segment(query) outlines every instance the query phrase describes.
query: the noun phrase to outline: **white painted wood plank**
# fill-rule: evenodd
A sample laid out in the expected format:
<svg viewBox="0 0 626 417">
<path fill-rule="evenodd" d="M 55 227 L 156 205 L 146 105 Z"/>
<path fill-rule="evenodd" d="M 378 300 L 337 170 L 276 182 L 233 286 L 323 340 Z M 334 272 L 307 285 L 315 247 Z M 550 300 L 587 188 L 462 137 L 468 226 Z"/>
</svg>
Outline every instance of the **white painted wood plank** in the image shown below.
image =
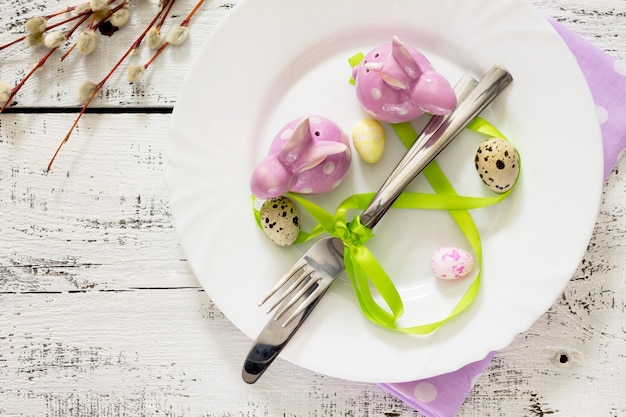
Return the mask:
<svg viewBox="0 0 626 417">
<path fill-rule="evenodd" d="M 313 409 L 320 415 L 347 415 L 358 410 L 377 415 L 400 412 L 403 406 L 382 391 L 368 384 L 349 383 L 313 374 L 279 360 L 270 374 L 255 386 L 246 385 L 240 378 L 240 366 L 247 340 L 218 314 L 202 292 L 191 290 L 169 291 L 166 299 L 160 291 L 138 291 L 129 292 L 46 295 L 37 294 L 15 298 L 2 313 L 3 320 L 13 317 L 9 335 L 3 338 L 0 347 L 0 415 L 61 416 L 97 415 L 102 417 L 125 415 L 215 416 L 234 415 L 275 416 L 281 415 L 300 416 Z M 0 296 L 4 306 L 7 296 Z"/>
<path fill-rule="evenodd" d="M 189 276 L 187 266 L 180 261 L 185 257 L 176 243 L 176 233 L 170 221 L 167 190 L 164 183 L 165 159 L 169 115 L 86 115 L 60 154 L 51 173 L 45 173 L 47 163 L 75 116 L 71 114 L 51 115 L 3 115 L 0 122 L 1 188 L 0 232 L 3 238 L 0 244 L 0 264 L 6 269 L 0 280 L 3 291 L 49 291 L 123 289 L 130 287 L 198 286 Z"/>
</svg>

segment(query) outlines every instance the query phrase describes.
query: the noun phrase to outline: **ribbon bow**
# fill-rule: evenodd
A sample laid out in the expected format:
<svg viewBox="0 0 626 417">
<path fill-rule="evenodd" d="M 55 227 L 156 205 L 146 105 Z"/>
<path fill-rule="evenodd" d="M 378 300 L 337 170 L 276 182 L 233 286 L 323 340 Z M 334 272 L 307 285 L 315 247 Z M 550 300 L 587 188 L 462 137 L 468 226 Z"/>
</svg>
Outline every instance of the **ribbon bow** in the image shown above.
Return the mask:
<svg viewBox="0 0 626 417">
<path fill-rule="evenodd" d="M 404 309 L 402 299 L 391 279 L 372 253 L 364 244 L 375 235 L 371 229 L 362 224 L 358 215 L 348 222 L 346 218 L 348 210 L 358 209 L 362 211 L 369 204 L 375 193 L 356 194 L 348 198 L 341 203 L 333 215 L 317 205 L 297 195 L 290 193 L 289 197 L 295 201 L 313 217 L 321 228 L 307 235 L 304 240 L 309 240 L 316 236 L 323 231 L 342 240 L 344 244 L 344 264 L 349 277 L 355 290 L 362 310 L 369 319 L 385 327 L 394 327 L 396 321 L 402 314 Z M 371 282 L 386 303 L 388 309 L 382 308 L 374 299 L 370 289 L 369 282 Z"/>
</svg>

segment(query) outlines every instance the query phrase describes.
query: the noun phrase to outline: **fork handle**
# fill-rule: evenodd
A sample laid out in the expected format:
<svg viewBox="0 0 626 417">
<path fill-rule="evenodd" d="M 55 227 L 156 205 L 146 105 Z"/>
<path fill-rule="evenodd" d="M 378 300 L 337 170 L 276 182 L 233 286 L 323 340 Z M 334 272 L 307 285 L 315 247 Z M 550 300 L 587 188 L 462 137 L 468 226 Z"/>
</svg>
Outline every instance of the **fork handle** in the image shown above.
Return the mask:
<svg viewBox="0 0 626 417">
<path fill-rule="evenodd" d="M 420 136 L 407 152 L 385 181 L 368 206 L 362 213 L 360 217 L 362 224 L 372 229 L 389 209 L 405 188 L 455 137 L 511 83 L 513 76 L 502 66 L 495 65 L 478 84 L 471 77 L 463 76 L 455 88 L 459 104 L 450 115 L 433 117 Z"/>
</svg>

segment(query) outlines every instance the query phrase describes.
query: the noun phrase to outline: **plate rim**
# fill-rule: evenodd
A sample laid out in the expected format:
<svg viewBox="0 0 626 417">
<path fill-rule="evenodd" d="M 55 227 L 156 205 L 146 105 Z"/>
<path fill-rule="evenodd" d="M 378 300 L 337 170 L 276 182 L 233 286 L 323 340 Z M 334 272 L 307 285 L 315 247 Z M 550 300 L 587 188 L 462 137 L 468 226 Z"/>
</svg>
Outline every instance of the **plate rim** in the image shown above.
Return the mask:
<svg viewBox="0 0 626 417">
<path fill-rule="evenodd" d="M 170 146 L 168 153 L 169 164 L 166 179 L 171 198 L 173 220 L 175 225 L 181 223 L 179 207 L 176 201 L 176 186 L 177 182 L 175 164 L 175 153 L 176 130 L 180 127 L 181 119 L 185 121 L 184 112 L 184 102 L 179 105 L 178 99 L 172 117 L 170 132 Z M 202 65 L 201 60 L 215 34 L 220 32 L 226 25 L 231 25 L 247 13 L 252 13 L 246 9 L 251 1 L 245 0 L 236 6 L 234 10 L 218 25 L 213 33 L 205 41 L 194 61 L 192 68 Z M 297 354 L 286 349 L 283 357 L 301 366 L 326 374 L 343 378 L 374 382 L 378 381 L 375 376 L 369 376 L 360 374 L 354 378 L 344 372 L 339 374 L 333 370 L 323 366 L 311 366 L 310 362 L 303 362 Z M 505 340 L 501 339 L 499 343 L 487 348 L 483 349 L 482 353 L 473 355 L 472 359 L 454 362 L 442 371 L 451 371 L 476 360 L 480 360 L 491 351 L 503 348 L 511 342 L 517 333 L 515 333 Z M 405 372 L 395 378 L 386 378 L 384 382 L 397 381 L 403 381 L 431 376 L 440 372 L 414 373 L 410 376 Z M 528 11 L 535 13 L 536 19 L 543 18 L 531 5 L 522 0 L 511 0 L 505 3 L 507 7 L 522 7 L 522 2 Z M 206 286 L 202 272 L 198 273 L 202 268 L 196 260 L 189 259 L 192 269 L 206 290 Z M 179 98 L 185 101 L 185 91 L 189 90 L 194 82 L 189 73 L 183 84 Z M 590 108 L 592 104 L 590 93 L 579 68 L 575 64 L 573 69 L 579 71 L 579 77 L 584 82 L 576 87 L 582 89 L 587 88 L 587 101 Z M 518 324 L 519 331 L 523 331 L 529 328 L 549 306 L 531 320 L 529 324 Z M 281 0 L 272 0 L 266 2 L 264 6 L 265 10 L 271 9 L 270 5 L 275 6 L 285 6 Z M 555 43 L 561 40 L 546 20 L 543 29 L 551 32 Z M 190 244 L 185 242 L 185 235 L 177 228 L 183 249 L 187 254 Z M 595 223 L 595 216 L 592 224 L 588 225 L 585 233 L 586 241 L 590 239 Z M 602 182 L 600 179 L 596 197 L 598 209 L 600 204 Z M 487 0 L 471 0 L 472 4 L 479 5 L 484 4 Z M 250 331 L 242 329 L 241 323 L 233 323 L 251 337 Z M 596 134 L 601 147 L 600 132 L 598 124 Z M 407 4 L 409 0 L 401 0 L 393 4 Z M 218 308 L 224 309 L 224 305 L 217 301 Z M 357 2 L 359 0 L 344 0 L 345 3 Z M 584 251 L 576 256 L 581 261 Z M 572 66 L 575 62 L 572 57 L 568 65 Z M 559 296 L 560 292 L 554 295 L 552 302 Z M 208 295 L 213 299 L 216 294 L 211 294 L 207 291 Z M 564 281 L 561 291 L 568 282 Z M 566 48 L 563 42 L 561 48 Z M 373 0 L 369 3 L 377 3 Z M 601 178 L 601 172 L 597 175 Z"/>
</svg>

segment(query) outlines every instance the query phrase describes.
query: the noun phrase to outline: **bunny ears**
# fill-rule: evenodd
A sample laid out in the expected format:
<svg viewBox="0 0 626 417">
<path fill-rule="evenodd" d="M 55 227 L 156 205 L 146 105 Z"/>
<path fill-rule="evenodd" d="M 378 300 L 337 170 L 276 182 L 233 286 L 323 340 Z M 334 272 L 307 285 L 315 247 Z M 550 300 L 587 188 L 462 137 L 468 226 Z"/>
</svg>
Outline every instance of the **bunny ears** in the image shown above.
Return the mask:
<svg viewBox="0 0 626 417">
<path fill-rule="evenodd" d="M 372 116 L 382 121 L 393 123 L 399 123 L 413 120 L 424 113 L 442 115 L 450 113 L 456 106 L 456 98 L 452 86 L 440 73 L 436 72 L 426 57 L 415 49 L 405 46 L 395 35 L 391 42 L 375 48 L 366 55 L 360 64 L 353 68 L 352 76 L 355 81 L 357 97 L 363 108 Z"/>
</svg>

